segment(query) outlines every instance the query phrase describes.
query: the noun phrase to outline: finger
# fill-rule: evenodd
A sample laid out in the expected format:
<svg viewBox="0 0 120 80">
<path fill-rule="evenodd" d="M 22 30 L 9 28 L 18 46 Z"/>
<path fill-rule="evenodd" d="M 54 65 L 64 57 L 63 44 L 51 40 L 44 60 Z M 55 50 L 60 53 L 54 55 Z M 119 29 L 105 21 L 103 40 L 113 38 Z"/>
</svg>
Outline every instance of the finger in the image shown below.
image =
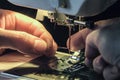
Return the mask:
<svg viewBox="0 0 120 80">
<path fill-rule="evenodd" d="M 24 32 L 14 31 L 10 30 L 6 30 L 0 29 L 0 34 L 1 32 L 0 37 L 0 47 L 5 48 L 10 48 L 18 50 L 24 53 L 30 53 L 28 54 L 32 53 L 40 55 L 45 55 L 52 52 L 49 51 L 48 53 L 44 53 L 48 50 L 48 47 L 45 41 L 39 38 Z"/>
<path fill-rule="evenodd" d="M 85 60 L 86 65 L 89 65 L 87 66 L 92 67 L 92 63 L 95 57 L 98 57 L 96 56 L 100 55 L 96 45 L 96 40 L 98 35 L 98 31 L 96 30 L 92 32 L 87 36 L 86 41 L 85 54 L 86 59 Z"/>
<path fill-rule="evenodd" d="M 47 46 L 46 51 L 47 51 L 49 52 L 45 55 L 50 55 L 48 56 L 53 55 L 54 55 L 54 54 L 57 49 L 57 44 L 56 43 L 49 32 L 48 32 L 42 24 L 36 20 L 21 14 L 17 13 L 15 14 L 16 20 L 16 25 L 15 29 L 17 30 L 24 31 L 33 35 L 37 37 L 38 37 L 46 42 Z"/>
<path fill-rule="evenodd" d="M 120 72 L 118 68 L 114 66 L 109 66 L 105 68 L 103 72 L 103 77 L 104 75 L 105 80 L 119 80 L 120 76 Z"/>
<path fill-rule="evenodd" d="M 56 49 L 57 50 L 57 46 L 56 46 L 57 45 L 56 43 L 48 31 L 45 29 L 42 24 L 39 23 L 38 21 L 35 20 L 30 24 L 29 29 L 28 26 L 25 27 L 25 26 L 18 23 L 24 23 L 24 22 L 21 22 L 21 21 L 24 21 L 21 19 L 21 21 L 17 22 L 18 24 L 17 24 L 18 25 L 18 28 L 15 29 L 27 32 L 35 36 L 40 38 L 41 39 L 45 41 L 47 45 L 47 49 L 46 49 L 47 51 L 51 51 L 51 54 L 48 55 L 53 55 Z M 53 53 L 52 53 L 53 50 Z M 19 19 L 20 20 L 20 19 Z M 18 21 L 18 20 L 17 20 Z M 23 27 L 24 26 L 24 27 Z"/>
<path fill-rule="evenodd" d="M 58 47 L 56 43 L 56 41 L 55 43 L 53 40 L 52 45 L 49 49 L 48 46 L 46 50 L 44 53 L 45 56 L 51 57 L 55 55 L 57 50 L 57 46 Z"/>
<path fill-rule="evenodd" d="M 26 32 L 42 39 L 48 44 L 48 47 L 52 47 L 51 46 L 53 39 L 51 35 L 49 33 L 44 27 L 41 23 L 36 20 L 29 17 L 16 12 L 14 12 L 6 10 L 2 10 L 2 11 L 4 14 L 4 16 L 6 19 L 2 21 L 6 21 L 4 22 L 5 24 L 5 29 L 13 30 L 22 31 Z"/>
<path fill-rule="evenodd" d="M 1 25 L 0 23 L 0 27 L 4 29 L 11 30 L 23 31 L 29 33 L 38 37 L 40 37 L 42 33 L 43 35 L 44 32 L 48 32 L 44 27 L 43 25 L 36 20 L 25 15 L 15 12 L 7 10 L 4 10 L 0 9 L 1 14 L 0 21 Z M 46 33 L 48 34 L 50 33 Z"/>
<path fill-rule="evenodd" d="M 70 50 L 75 51 L 79 50 L 79 49 L 81 49 L 85 47 L 85 41 L 87 36 L 92 31 L 89 29 L 88 28 L 85 28 L 85 29 L 81 30 L 70 37 L 67 41 L 67 47 L 68 47 L 68 49 L 70 49 Z M 69 44 L 69 43 L 71 43 Z M 69 42 L 70 41 L 70 42 Z"/>
<path fill-rule="evenodd" d="M 97 56 L 93 61 L 93 67 L 94 71 L 95 71 L 100 74 L 102 74 L 103 71 L 107 64 L 104 60 L 101 55 L 99 56 Z"/>
</svg>

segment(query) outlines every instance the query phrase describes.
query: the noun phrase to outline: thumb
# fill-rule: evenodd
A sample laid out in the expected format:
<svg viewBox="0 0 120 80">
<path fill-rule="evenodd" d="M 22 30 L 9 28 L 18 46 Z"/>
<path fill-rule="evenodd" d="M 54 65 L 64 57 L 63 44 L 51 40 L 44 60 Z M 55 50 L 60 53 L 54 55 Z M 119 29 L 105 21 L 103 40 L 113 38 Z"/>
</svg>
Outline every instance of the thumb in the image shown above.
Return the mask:
<svg viewBox="0 0 120 80">
<path fill-rule="evenodd" d="M 85 42 L 87 35 L 91 32 L 93 31 L 87 28 L 86 28 L 82 30 L 81 30 L 78 32 L 72 35 L 67 41 L 67 45 L 68 49 L 69 49 L 73 51 L 77 51 L 77 50 L 85 48 Z"/>
</svg>

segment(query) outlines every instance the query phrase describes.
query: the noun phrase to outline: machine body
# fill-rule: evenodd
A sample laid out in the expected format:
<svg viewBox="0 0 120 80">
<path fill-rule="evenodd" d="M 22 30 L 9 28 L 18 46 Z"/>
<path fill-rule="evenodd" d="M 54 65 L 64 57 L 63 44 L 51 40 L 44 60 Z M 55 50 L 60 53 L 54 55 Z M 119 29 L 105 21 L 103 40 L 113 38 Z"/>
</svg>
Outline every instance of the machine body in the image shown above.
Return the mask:
<svg viewBox="0 0 120 80">
<path fill-rule="evenodd" d="M 61 25 L 73 26 L 76 25 L 83 26 L 83 25 L 89 28 L 93 29 L 92 25 L 93 26 L 94 26 L 94 22 L 98 20 L 98 16 L 96 20 L 96 18 L 91 20 L 90 18 L 90 20 L 83 17 L 89 17 L 94 16 L 100 14 L 105 11 L 116 2 L 118 1 L 116 0 L 36 0 L 38 1 L 30 0 L 25 0 L 27 1 L 22 0 L 18 1 L 20 0 L 7 0 L 10 2 L 16 5 L 27 7 L 33 8 L 35 9 L 39 9 L 38 13 L 37 14 L 37 19 L 42 20 L 43 20 L 44 16 L 46 16 L 52 20 L 50 21 L 53 21 Z"/>
</svg>

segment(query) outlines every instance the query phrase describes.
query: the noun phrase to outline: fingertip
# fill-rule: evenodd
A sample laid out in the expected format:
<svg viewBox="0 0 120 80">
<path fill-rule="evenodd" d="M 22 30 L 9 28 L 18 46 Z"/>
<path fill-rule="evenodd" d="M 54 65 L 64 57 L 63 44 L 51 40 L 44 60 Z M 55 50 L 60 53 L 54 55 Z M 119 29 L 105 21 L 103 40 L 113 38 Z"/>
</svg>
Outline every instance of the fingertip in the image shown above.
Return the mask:
<svg viewBox="0 0 120 80">
<path fill-rule="evenodd" d="M 88 67 L 92 67 L 92 61 L 90 59 L 86 58 L 85 59 L 85 63 Z"/>
<path fill-rule="evenodd" d="M 54 41 L 53 40 L 53 45 L 50 45 L 52 46 L 48 49 L 47 54 L 44 54 L 48 57 L 52 57 L 55 56 L 56 52 L 58 47 L 56 42 Z"/>
<path fill-rule="evenodd" d="M 75 51 L 85 48 L 85 42 L 87 36 L 89 36 L 87 35 L 93 31 L 87 28 L 86 28 L 84 29 L 83 29 L 74 34 L 68 38 L 67 42 L 66 46 L 67 44 L 68 49 L 69 49 L 73 51 Z"/>
<path fill-rule="evenodd" d="M 45 55 L 43 56 L 52 57 L 55 55 L 57 49 L 57 45 L 56 42 L 53 41 L 53 44 L 51 46 L 50 44 L 48 48 L 48 44 L 43 40 L 41 39 L 39 40 L 35 40 L 34 46 L 34 50 L 36 54 Z"/>
<path fill-rule="evenodd" d="M 102 56 L 100 56 L 96 57 L 93 61 L 93 67 L 94 71 L 95 71 L 100 74 L 102 74 L 103 71 L 107 63 L 103 60 Z"/>
<path fill-rule="evenodd" d="M 47 44 L 44 40 L 40 39 L 41 40 L 35 40 L 34 47 L 35 52 L 38 52 L 35 54 L 40 54 L 46 51 L 47 49 Z"/>
<path fill-rule="evenodd" d="M 82 38 L 82 36 L 83 35 L 79 34 L 79 32 L 73 35 L 69 38 L 68 39 L 66 43 L 68 49 L 70 49 L 72 51 L 77 51 L 81 49 L 85 48 L 85 42 Z M 79 36 L 78 37 L 78 35 L 79 35 Z"/>
</svg>

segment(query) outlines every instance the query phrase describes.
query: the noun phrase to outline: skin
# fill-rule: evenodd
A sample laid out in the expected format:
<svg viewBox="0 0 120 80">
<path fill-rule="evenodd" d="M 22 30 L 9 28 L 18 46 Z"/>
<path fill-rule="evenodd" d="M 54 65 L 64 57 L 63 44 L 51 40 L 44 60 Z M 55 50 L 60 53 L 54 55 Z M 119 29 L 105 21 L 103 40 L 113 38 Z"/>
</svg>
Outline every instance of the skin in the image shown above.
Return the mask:
<svg viewBox="0 0 120 80">
<path fill-rule="evenodd" d="M 0 49 L 1 47 L 3 51 L 4 48 L 9 48 L 17 50 L 21 52 L 22 53 L 29 54 L 42 55 L 40 56 L 44 55 L 49 57 L 50 56 L 54 56 L 55 52 L 57 49 L 57 45 L 53 39 L 50 33 L 46 30 L 44 26 L 36 20 L 22 14 L 15 12 L 7 10 L 0 9 Z M 1 52 L 2 54 L 2 51 Z"/>
<path fill-rule="evenodd" d="M 75 34 L 70 38 L 72 38 L 71 42 L 70 46 L 71 44 L 71 50 L 74 51 L 84 48 L 85 48 L 85 54 L 86 60 L 85 58 L 85 63 L 88 67 L 92 67 L 95 71 L 104 76 L 105 80 L 114 80 L 119 79 L 120 73 L 120 52 L 119 54 L 120 50 L 120 35 L 119 37 L 120 33 L 120 29 L 119 25 L 120 27 L 119 19 L 117 18 L 115 19 L 105 20 L 96 22 L 95 25 L 96 26 L 94 30 L 86 29 L 88 28 L 81 30 Z M 69 48 L 69 40 L 68 38 L 67 45 Z"/>
</svg>

